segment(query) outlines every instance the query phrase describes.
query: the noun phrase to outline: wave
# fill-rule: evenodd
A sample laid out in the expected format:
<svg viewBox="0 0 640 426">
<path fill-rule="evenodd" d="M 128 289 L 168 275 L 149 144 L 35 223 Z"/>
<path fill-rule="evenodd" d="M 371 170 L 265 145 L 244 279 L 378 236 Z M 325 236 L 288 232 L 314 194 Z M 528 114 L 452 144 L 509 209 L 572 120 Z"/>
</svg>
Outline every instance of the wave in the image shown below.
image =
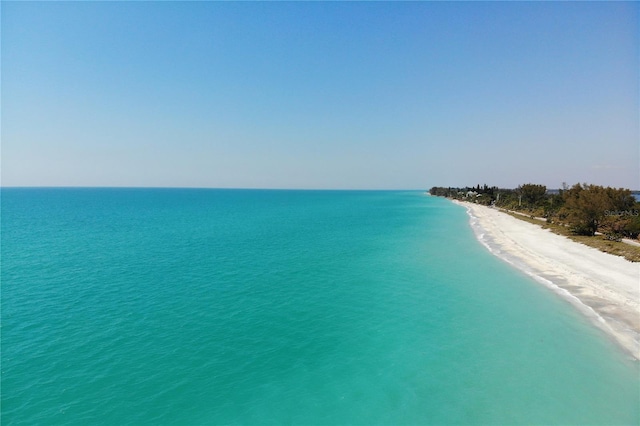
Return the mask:
<svg viewBox="0 0 640 426">
<path fill-rule="evenodd" d="M 609 335 L 615 335 L 617 334 L 605 319 L 595 310 L 590 306 L 586 304 L 578 297 L 565 288 L 561 287 L 561 282 L 566 279 L 558 276 L 555 280 L 539 271 L 525 260 L 503 250 L 500 246 L 481 224 L 479 218 L 473 214 L 471 208 L 463 205 L 470 219 L 469 223 L 478 241 L 492 254 L 525 274 L 554 292 L 573 305 L 597 326 Z"/>
</svg>

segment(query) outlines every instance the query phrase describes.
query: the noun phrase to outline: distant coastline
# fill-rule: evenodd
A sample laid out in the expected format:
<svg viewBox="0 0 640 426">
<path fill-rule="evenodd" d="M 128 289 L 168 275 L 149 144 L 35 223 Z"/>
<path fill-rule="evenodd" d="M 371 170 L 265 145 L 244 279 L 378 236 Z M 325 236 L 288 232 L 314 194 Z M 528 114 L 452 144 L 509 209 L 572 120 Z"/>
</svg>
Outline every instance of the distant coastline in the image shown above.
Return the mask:
<svg viewBox="0 0 640 426">
<path fill-rule="evenodd" d="M 533 184 L 523 184 L 514 189 L 500 188 L 486 185 L 471 187 L 431 187 L 429 194 L 486 206 L 494 206 L 511 213 L 524 220 L 532 220 L 537 224 L 576 241 L 607 253 L 615 254 L 633 262 L 640 262 L 640 203 L 637 196 L 638 192 L 622 188 L 614 188 L 588 184 L 577 184 L 570 187 L 564 183 L 562 189 L 548 190 L 545 185 Z"/>
</svg>

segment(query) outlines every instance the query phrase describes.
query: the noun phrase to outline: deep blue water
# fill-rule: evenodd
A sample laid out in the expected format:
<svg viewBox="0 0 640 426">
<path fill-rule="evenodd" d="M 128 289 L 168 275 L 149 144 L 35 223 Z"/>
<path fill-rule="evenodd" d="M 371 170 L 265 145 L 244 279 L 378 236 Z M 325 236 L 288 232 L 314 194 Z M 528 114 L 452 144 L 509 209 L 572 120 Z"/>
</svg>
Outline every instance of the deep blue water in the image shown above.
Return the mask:
<svg viewBox="0 0 640 426">
<path fill-rule="evenodd" d="M 2 424 L 639 424 L 640 380 L 638 364 L 632 361 L 565 301 L 486 251 L 474 238 L 465 210 L 445 200 L 413 192 L 201 190 L 194 189 L 3 189 L 1 193 L 2 365 Z"/>
</svg>

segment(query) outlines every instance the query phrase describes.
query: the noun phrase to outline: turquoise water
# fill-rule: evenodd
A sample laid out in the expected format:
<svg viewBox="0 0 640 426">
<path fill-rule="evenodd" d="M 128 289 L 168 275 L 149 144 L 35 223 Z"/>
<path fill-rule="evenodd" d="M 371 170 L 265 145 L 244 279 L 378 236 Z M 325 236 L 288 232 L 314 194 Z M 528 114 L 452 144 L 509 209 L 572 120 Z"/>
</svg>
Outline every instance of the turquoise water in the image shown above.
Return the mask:
<svg viewBox="0 0 640 426">
<path fill-rule="evenodd" d="M 2 424 L 592 424 L 637 424 L 640 420 L 640 369 L 563 299 L 490 254 L 475 239 L 464 208 L 417 192 L 361 192 L 147 189 L 6 189 L 2 189 Z"/>
</svg>

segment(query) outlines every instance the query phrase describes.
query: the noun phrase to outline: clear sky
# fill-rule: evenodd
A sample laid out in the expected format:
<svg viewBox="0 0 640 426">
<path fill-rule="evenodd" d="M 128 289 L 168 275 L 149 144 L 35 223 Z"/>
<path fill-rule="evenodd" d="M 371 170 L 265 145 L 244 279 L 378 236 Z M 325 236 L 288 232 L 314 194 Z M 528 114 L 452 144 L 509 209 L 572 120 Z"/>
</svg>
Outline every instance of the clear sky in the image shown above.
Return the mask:
<svg viewBox="0 0 640 426">
<path fill-rule="evenodd" d="M 640 189 L 639 78 L 639 2 L 489 2 L 284 2 L 262 3 L 202 2 L 1 2 L 2 186 L 146 186 L 191 187 L 425 189 L 434 186 L 489 184 L 510 188 L 529 181 L 553 187 L 581 182 Z"/>
</svg>

